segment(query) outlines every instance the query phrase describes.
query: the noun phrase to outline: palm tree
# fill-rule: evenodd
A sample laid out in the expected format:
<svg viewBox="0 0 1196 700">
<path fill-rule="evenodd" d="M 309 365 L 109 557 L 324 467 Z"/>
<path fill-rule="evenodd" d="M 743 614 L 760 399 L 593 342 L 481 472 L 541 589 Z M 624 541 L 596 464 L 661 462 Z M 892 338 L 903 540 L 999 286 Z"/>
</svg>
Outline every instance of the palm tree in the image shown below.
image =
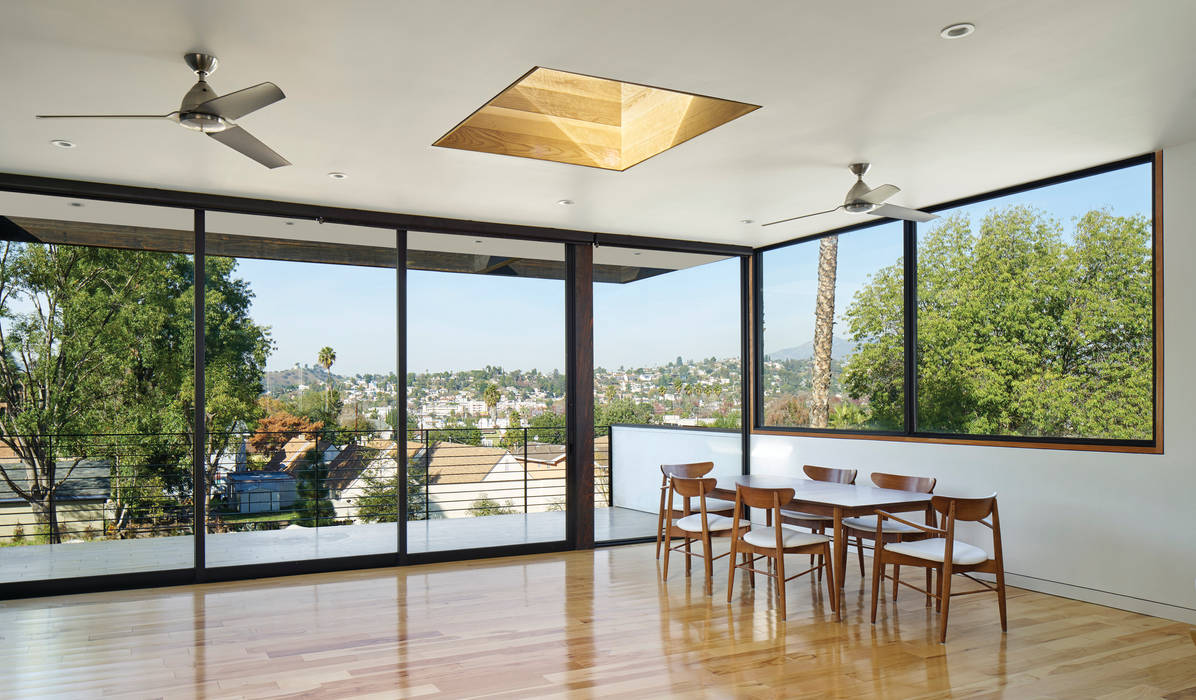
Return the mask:
<svg viewBox="0 0 1196 700">
<path fill-rule="evenodd" d="M 501 398 L 501 392 L 495 384 L 487 384 L 483 391 L 483 399 L 487 406 L 488 410 L 491 414 L 492 419 L 496 422 L 497 418 L 496 407 Z"/>
<path fill-rule="evenodd" d="M 331 383 L 330 367 L 334 364 L 336 357 L 335 351 L 331 347 L 325 346 L 318 351 L 318 364 L 324 367 L 326 371 L 328 381 L 326 386 L 325 405 L 325 412 L 329 411 L 329 406 Z"/>
<path fill-rule="evenodd" d="M 820 242 L 812 360 L 810 427 L 823 428 L 828 426 L 830 380 L 837 266 L 837 235 L 822 237 Z"/>
</svg>

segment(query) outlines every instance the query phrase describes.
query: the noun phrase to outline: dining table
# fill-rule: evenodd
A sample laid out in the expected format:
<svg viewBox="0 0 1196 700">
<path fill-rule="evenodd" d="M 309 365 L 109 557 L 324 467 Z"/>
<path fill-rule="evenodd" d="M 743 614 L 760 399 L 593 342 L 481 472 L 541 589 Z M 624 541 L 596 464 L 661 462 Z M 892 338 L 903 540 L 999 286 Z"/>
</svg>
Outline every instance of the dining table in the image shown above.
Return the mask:
<svg viewBox="0 0 1196 700">
<path fill-rule="evenodd" d="M 792 488 L 795 496 L 788 504 L 783 504 L 781 508 L 833 518 L 833 565 L 836 585 L 842 592 L 847 559 L 848 541 L 843 524 L 843 518 L 873 515 L 877 509 L 889 512 L 924 511 L 927 524 L 934 526 L 935 518 L 930 493 L 884 489 L 873 486 L 822 482 L 796 476 L 755 474 L 749 475 L 717 477 L 716 487 L 708 496 L 734 502 L 738 485 L 757 488 Z"/>
</svg>

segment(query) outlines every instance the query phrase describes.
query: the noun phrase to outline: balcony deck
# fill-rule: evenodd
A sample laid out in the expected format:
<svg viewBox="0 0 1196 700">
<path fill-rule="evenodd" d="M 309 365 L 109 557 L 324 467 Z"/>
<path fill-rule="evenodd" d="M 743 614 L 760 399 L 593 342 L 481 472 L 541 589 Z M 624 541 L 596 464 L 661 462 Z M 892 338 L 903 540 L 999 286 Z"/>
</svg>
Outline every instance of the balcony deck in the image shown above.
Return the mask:
<svg viewBox="0 0 1196 700">
<path fill-rule="evenodd" d="M 192 567 L 193 537 L 182 536 L 124 540 L 103 540 L 47 545 L 8 546 L 0 548 L 0 582 L 28 581 L 188 568 Z M 397 531 L 394 523 L 374 523 L 315 528 L 299 528 L 268 531 L 209 534 L 205 537 L 207 567 L 217 567 L 390 553 L 397 551 Z M 417 553 L 564 540 L 566 514 L 562 511 L 408 522 L 408 553 Z M 656 514 L 625 508 L 595 508 L 595 540 L 618 540 L 655 535 Z"/>
</svg>

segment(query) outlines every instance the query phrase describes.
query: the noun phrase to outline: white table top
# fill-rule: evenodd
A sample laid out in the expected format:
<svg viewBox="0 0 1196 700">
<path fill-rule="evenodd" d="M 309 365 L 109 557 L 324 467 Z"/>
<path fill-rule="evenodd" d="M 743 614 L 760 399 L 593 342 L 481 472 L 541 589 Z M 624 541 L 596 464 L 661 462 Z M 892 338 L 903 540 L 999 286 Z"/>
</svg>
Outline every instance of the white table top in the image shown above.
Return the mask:
<svg viewBox="0 0 1196 700">
<path fill-rule="evenodd" d="M 854 485 L 822 482 L 794 476 L 770 475 L 751 475 L 731 477 L 718 477 L 717 488 L 733 495 L 736 484 L 760 488 L 791 488 L 795 490 L 794 503 L 811 503 L 848 508 L 878 508 L 884 506 L 899 504 L 929 503 L 933 495 L 926 493 L 885 489 L 864 485 Z"/>
</svg>

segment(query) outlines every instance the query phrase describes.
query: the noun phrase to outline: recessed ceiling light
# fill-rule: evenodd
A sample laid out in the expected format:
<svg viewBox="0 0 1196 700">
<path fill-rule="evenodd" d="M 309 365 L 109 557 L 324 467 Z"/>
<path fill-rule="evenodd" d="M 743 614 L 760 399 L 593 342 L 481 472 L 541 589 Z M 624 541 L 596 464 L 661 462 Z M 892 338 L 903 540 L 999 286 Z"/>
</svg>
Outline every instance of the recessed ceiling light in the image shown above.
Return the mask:
<svg viewBox="0 0 1196 700">
<path fill-rule="evenodd" d="M 634 254 L 633 255 L 637 256 L 641 255 L 641 252 L 637 251 L 636 251 L 632 253 Z"/>
<path fill-rule="evenodd" d="M 291 221 L 285 221 L 284 224 L 289 226 L 293 226 L 295 222 Z"/>
<path fill-rule="evenodd" d="M 343 172 L 329 172 L 328 175 L 329 178 L 337 180 L 342 180 L 347 178 L 347 174 Z"/>
<path fill-rule="evenodd" d="M 479 243 L 477 244 L 483 243 L 483 240 L 481 239 L 475 239 L 475 243 Z"/>
<path fill-rule="evenodd" d="M 940 32 L 941 37 L 947 39 L 956 39 L 965 37 L 971 35 L 975 30 L 975 24 L 964 22 L 950 25 L 943 28 Z"/>
<path fill-rule="evenodd" d="M 557 201 L 557 204 L 563 206 L 569 206 L 575 203 L 573 200 L 567 199 L 562 199 Z"/>
<path fill-rule="evenodd" d="M 61 139 L 55 139 L 50 141 L 51 144 L 60 148 L 68 149 L 75 148 L 76 144 L 70 141 Z"/>
<path fill-rule="evenodd" d="M 750 224 L 754 223 L 754 220 L 749 218 L 745 218 L 747 219 L 741 219 L 740 222 L 742 224 Z"/>
<path fill-rule="evenodd" d="M 82 207 L 85 205 L 81 202 L 70 202 L 70 206 L 73 207 Z"/>
</svg>

